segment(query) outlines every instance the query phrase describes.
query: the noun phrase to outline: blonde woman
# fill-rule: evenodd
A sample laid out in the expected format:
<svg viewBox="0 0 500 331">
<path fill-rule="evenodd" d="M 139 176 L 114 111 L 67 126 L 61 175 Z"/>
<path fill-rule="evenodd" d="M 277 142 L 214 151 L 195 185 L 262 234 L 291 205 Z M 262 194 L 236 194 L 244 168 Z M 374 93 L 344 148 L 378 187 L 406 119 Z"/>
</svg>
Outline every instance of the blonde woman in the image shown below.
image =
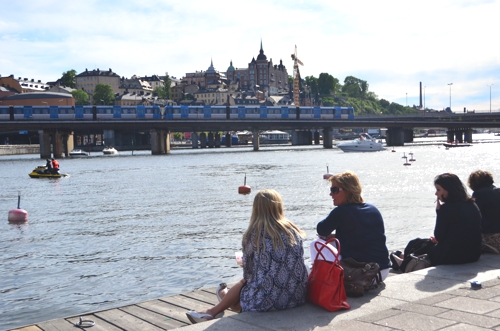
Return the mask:
<svg viewBox="0 0 500 331">
<path fill-rule="evenodd" d="M 216 306 L 201 312 L 190 311 L 185 314 L 193 324 L 201 321 L 210 320 L 228 308 L 236 312 L 253 311 L 259 312 L 292 308 L 301 305 L 305 302 L 306 288 L 308 275 L 304 260 L 304 253 L 302 240 L 307 234 L 285 218 L 282 199 L 279 193 L 271 189 L 256 192 L 250 223 L 242 238 L 243 256 L 243 278 L 229 290 L 218 288 L 218 295 L 221 301 Z"/>
<path fill-rule="evenodd" d="M 351 257 L 356 260 L 361 262 L 374 262 L 380 265 L 382 278 L 385 279 L 389 272 L 390 264 L 388 250 L 386 246 L 386 240 L 384 222 L 381 214 L 377 208 L 373 205 L 365 202 L 361 195 L 362 187 L 358 177 L 353 172 L 347 171 L 330 177 L 329 180 L 331 184 L 330 191 L 330 195 L 333 200 L 333 205 L 336 206 L 325 219 L 317 224 L 317 233 L 320 239 L 325 240 L 335 236 L 339 241 L 341 245 L 341 252 L 342 258 L 346 258 Z M 315 253 L 311 250 L 311 257 Z"/>
</svg>

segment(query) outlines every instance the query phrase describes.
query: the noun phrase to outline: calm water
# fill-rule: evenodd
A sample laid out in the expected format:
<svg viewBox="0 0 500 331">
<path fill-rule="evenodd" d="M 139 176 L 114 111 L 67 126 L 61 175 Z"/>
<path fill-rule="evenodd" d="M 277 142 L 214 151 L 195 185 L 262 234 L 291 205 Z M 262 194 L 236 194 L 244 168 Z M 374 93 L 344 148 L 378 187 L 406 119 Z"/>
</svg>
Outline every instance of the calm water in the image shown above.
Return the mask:
<svg viewBox="0 0 500 331">
<path fill-rule="evenodd" d="M 305 230 L 308 236 L 305 242 L 307 260 L 309 243 L 315 236 L 315 226 L 332 208 L 327 182 L 322 179 L 327 163 L 331 173 L 351 170 L 357 173 L 363 185 L 363 197 L 378 207 L 384 217 L 389 249 L 402 248 L 412 238 L 432 235 L 435 217 L 433 179 L 438 173 L 453 172 L 465 180 L 471 171 L 479 168 L 491 171 L 495 178 L 500 178 L 500 143 L 479 143 L 472 147 L 446 150 L 438 145 L 406 146 L 375 153 L 344 153 L 337 149 L 325 150 L 320 147 L 290 148 L 263 147 L 260 152 L 252 152 L 251 147 L 213 150 L 175 150 L 169 156 L 152 156 L 147 152 L 123 153 L 118 156 L 96 155 L 86 159 L 60 159 L 62 172 L 70 173 L 70 177 L 57 180 L 31 179 L 27 175 L 35 166 L 44 163 L 37 155 L 0 157 L 2 188 L 0 192 L 0 212 L 4 218 L 0 223 L 0 329 L 8 329 L 45 320 L 128 304 L 217 284 L 221 281 L 233 282 L 243 275 L 234 258 L 234 252 L 241 249 L 241 236 L 248 224 L 254 191 L 272 187 L 282 194 L 288 218 Z M 29 212 L 29 225 L 12 225 L 7 222 L 8 211 L 17 207 L 17 191 L 22 191 L 21 207 Z M 253 193 L 245 196 L 237 194 L 237 187 L 243 184 L 245 174 Z M 416 161 L 410 166 L 404 167 L 403 152 L 408 156 L 411 151 Z"/>
</svg>

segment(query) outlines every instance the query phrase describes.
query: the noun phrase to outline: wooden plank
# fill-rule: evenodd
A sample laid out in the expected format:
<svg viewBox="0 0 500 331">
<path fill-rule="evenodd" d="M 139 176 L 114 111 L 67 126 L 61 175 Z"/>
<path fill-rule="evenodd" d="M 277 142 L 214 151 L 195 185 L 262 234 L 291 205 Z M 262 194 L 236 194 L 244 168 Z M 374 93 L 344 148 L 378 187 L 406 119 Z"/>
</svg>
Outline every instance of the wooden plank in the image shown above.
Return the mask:
<svg viewBox="0 0 500 331">
<path fill-rule="evenodd" d="M 216 305 L 218 302 L 218 300 L 215 294 L 216 293 L 209 293 L 204 291 L 200 291 L 198 290 L 199 291 L 188 292 L 190 293 L 181 294 L 181 295 L 198 300 L 212 305 Z"/>
<path fill-rule="evenodd" d="M 44 331 L 35 325 L 32 325 L 30 326 L 14 329 L 10 330 L 12 331 Z"/>
<path fill-rule="evenodd" d="M 104 320 L 92 314 L 88 314 L 86 315 L 81 315 L 83 321 L 84 320 L 90 320 L 95 322 L 94 326 L 90 328 L 79 328 L 84 330 L 101 331 L 121 331 L 123 330 L 113 325 L 108 323 Z M 81 316 L 77 316 L 65 319 L 73 325 L 78 322 L 79 322 L 79 317 Z M 73 327 L 73 331 L 77 330 L 76 327 Z"/>
<path fill-rule="evenodd" d="M 128 331 L 154 331 L 163 330 L 163 329 L 127 313 L 121 310 L 117 309 L 113 309 L 95 313 L 95 315 L 114 325 L 124 329 Z"/>
<path fill-rule="evenodd" d="M 71 323 L 63 319 L 53 319 L 55 320 L 51 320 L 44 322 L 40 323 L 36 323 L 38 327 L 45 331 L 60 331 L 73 330 L 76 328 Z"/>
<path fill-rule="evenodd" d="M 172 317 L 165 316 L 135 305 L 131 305 L 125 307 L 119 308 L 119 309 L 137 317 L 145 320 L 152 324 L 164 329 L 172 329 L 181 327 L 186 325 L 186 324 L 171 318 Z"/>
<path fill-rule="evenodd" d="M 161 314 L 172 318 L 179 321 L 183 322 L 187 325 L 191 324 L 186 315 L 187 309 L 181 308 L 177 306 L 158 300 L 151 300 L 149 301 L 143 302 L 137 305 L 142 307 Z"/>
<path fill-rule="evenodd" d="M 197 311 L 204 310 L 209 308 L 214 305 L 206 303 L 180 295 L 173 295 L 175 296 L 171 296 L 160 298 L 159 300 L 178 306 L 187 310 L 193 310 Z"/>
</svg>

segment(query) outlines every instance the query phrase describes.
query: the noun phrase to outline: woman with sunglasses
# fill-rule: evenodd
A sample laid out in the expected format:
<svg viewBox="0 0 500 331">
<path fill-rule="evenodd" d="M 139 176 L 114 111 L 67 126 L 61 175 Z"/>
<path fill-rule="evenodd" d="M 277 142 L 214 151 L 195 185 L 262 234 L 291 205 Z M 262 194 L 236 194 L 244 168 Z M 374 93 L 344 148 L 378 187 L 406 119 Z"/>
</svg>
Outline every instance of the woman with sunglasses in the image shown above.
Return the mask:
<svg viewBox="0 0 500 331">
<path fill-rule="evenodd" d="M 325 219 L 317 224 L 317 233 L 320 240 L 326 240 L 332 237 L 336 237 L 339 241 L 341 245 L 341 254 L 342 258 L 346 258 L 351 257 L 357 261 L 362 262 L 374 262 L 378 264 L 381 270 L 382 280 L 386 278 L 389 272 L 390 264 L 388 250 L 386 246 L 386 241 L 384 224 L 382 216 L 378 209 L 373 205 L 365 202 L 361 195 L 362 187 L 358 178 L 354 173 L 347 171 L 330 177 L 329 180 L 331 184 L 330 191 L 330 195 L 333 200 L 333 205 L 336 206 Z M 311 249 L 311 259 L 316 253 Z M 331 233 L 335 230 L 335 234 Z"/>
<path fill-rule="evenodd" d="M 305 302 L 306 288 L 308 277 L 307 269 L 304 263 L 304 254 L 302 240 L 307 234 L 285 218 L 282 198 L 276 191 L 268 189 L 257 192 L 254 199 L 250 223 L 242 238 L 243 256 L 243 278 L 229 290 L 220 286 L 217 290 L 217 296 L 220 301 L 216 306 L 201 312 L 190 311 L 185 314 L 193 324 L 201 321 L 210 320 L 228 308 L 236 312 L 249 311 L 259 312 L 288 309 L 301 305 Z"/>
</svg>

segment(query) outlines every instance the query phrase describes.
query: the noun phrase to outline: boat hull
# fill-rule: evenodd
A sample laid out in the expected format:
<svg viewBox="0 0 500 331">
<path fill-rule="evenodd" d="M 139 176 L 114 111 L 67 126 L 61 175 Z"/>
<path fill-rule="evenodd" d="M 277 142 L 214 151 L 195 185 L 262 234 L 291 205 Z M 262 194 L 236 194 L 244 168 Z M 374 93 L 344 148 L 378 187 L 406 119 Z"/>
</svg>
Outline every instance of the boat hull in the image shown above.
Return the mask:
<svg viewBox="0 0 500 331">
<path fill-rule="evenodd" d="M 446 147 L 450 148 L 459 147 L 468 147 L 472 146 L 472 144 L 466 143 L 456 143 L 458 144 L 452 143 L 444 143 L 443 145 Z"/>
<path fill-rule="evenodd" d="M 69 154 L 70 157 L 74 158 L 83 157 L 87 157 L 88 155 L 88 153 L 82 150 L 76 149 L 74 150 L 72 150 Z"/>
</svg>

